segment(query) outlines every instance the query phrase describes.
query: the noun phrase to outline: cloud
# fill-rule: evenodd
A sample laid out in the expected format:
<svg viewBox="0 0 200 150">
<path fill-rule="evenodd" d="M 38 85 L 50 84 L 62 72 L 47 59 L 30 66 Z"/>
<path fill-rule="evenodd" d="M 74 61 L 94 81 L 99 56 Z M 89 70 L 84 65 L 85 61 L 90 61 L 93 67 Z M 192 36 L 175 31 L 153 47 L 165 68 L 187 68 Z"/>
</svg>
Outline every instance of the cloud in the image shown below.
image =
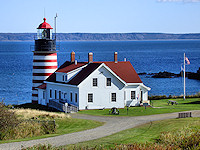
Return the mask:
<svg viewBox="0 0 200 150">
<path fill-rule="evenodd" d="M 200 0 L 156 0 L 159 2 L 182 2 L 191 3 L 200 2 Z"/>
</svg>

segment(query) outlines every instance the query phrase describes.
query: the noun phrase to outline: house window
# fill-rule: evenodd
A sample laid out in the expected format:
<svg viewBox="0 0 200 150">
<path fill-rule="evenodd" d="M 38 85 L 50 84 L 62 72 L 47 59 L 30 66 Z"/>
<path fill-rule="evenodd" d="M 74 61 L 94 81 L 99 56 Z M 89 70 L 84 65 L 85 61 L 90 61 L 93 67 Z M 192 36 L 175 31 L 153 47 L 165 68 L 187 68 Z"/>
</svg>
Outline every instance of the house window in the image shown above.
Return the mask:
<svg viewBox="0 0 200 150">
<path fill-rule="evenodd" d="M 73 97 L 72 93 L 71 92 L 70 95 L 70 99 L 72 103 Z"/>
<path fill-rule="evenodd" d="M 63 74 L 63 81 L 65 81 L 65 76 Z"/>
<path fill-rule="evenodd" d="M 66 74 L 65 77 L 65 81 L 69 80 L 68 79 Z"/>
<path fill-rule="evenodd" d="M 57 90 L 55 90 L 55 99 L 57 99 Z"/>
<path fill-rule="evenodd" d="M 61 99 L 61 91 L 59 91 L 59 99 Z"/>
<path fill-rule="evenodd" d="M 43 99 L 45 99 L 45 91 L 43 91 Z"/>
<path fill-rule="evenodd" d="M 98 86 L 97 79 L 98 78 L 93 78 L 93 86 Z"/>
<path fill-rule="evenodd" d="M 111 78 L 107 78 L 107 86 L 111 86 Z"/>
<path fill-rule="evenodd" d="M 88 95 L 88 102 L 93 103 L 93 95 L 94 94 L 90 93 Z"/>
<path fill-rule="evenodd" d="M 135 99 L 135 91 L 131 91 L 131 99 Z"/>
<path fill-rule="evenodd" d="M 78 96 L 76 92 L 75 94 L 75 100 L 76 104 L 78 100 Z"/>
<path fill-rule="evenodd" d="M 68 98 L 67 97 L 67 93 L 64 93 L 64 99 Z"/>
<path fill-rule="evenodd" d="M 116 102 L 116 93 L 111 93 L 111 100 L 112 102 Z"/>
<path fill-rule="evenodd" d="M 52 89 L 50 89 L 50 98 L 52 98 Z"/>
</svg>

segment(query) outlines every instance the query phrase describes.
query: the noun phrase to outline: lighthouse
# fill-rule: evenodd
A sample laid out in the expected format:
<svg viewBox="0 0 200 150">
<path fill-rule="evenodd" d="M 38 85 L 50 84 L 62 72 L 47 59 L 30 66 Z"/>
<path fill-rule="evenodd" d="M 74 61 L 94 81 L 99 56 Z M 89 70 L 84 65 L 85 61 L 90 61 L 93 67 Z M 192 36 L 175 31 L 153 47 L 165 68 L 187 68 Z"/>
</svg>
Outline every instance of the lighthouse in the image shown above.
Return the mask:
<svg viewBox="0 0 200 150">
<path fill-rule="evenodd" d="M 35 45 L 33 53 L 33 77 L 32 84 L 33 82 L 32 91 L 32 103 L 38 103 L 38 92 L 37 87 L 44 83 L 42 82 L 47 79 L 50 75 L 56 71 L 57 67 L 57 56 L 56 43 L 56 39 L 53 39 L 52 36 L 52 30 L 53 28 L 46 22 L 46 18 L 44 18 L 44 22 L 39 25 L 38 28 L 37 37 L 35 41 Z"/>
</svg>

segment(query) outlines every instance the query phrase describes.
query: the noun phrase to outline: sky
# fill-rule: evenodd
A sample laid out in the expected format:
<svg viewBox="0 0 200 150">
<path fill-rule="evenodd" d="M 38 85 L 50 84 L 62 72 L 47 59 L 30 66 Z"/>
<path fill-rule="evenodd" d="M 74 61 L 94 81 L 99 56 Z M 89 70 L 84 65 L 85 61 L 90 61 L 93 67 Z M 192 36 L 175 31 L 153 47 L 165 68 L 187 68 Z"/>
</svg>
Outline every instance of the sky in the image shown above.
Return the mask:
<svg viewBox="0 0 200 150">
<path fill-rule="evenodd" d="M 200 0 L 0 0 L 0 12 L 1 16 L 0 27 L 0 33 L 36 33 L 38 25 L 43 22 L 43 18 L 45 17 L 50 25 L 54 28 L 54 16 L 58 15 L 56 23 L 57 33 L 129 33 L 135 32 L 150 33 L 200 33 Z"/>
</svg>

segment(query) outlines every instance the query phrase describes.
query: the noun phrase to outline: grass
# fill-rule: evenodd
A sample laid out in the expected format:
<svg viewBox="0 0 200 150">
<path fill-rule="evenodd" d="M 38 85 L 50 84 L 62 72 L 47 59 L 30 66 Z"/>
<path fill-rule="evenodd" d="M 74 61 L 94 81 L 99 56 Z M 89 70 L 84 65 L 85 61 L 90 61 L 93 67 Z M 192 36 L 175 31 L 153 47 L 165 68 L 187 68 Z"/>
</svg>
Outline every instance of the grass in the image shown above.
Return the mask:
<svg viewBox="0 0 200 150">
<path fill-rule="evenodd" d="M 171 132 L 179 130 L 185 127 L 186 126 L 190 126 L 190 127 L 194 126 L 200 128 L 200 118 L 185 118 L 183 119 L 173 119 L 158 121 L 153 122 L 142 125 L 135 128 L 130 129 L 102 138 L 99 139 L 86 142 L 79 143 L 74 145 L 69 145 L 61 147 L 59 147 L 60 149 L 64 148 L 69 149 L 74 149 L 75 146 L 77 148 L 84 147 L 92 148 L 97 147 L 102 147 L 107 149 L 111 149 L 117 145 L 124 144 L 143 143 L 149 142 L 150 143 L 155 143 L 161 134 L 161 133 L 171 131 Z"/>
<path fill-rule="evenodd" d="M 44 138 L 56 136 L 64 134 L 66 134 L 81 131 L 94 128 L 99 126 L 103 125 L 103 123 L 95 121 L 90 120 L 76 119 L 70 117 L 70 115 L 67 115 L 64 113 L 49 112 L 37 110 L 27 109 L 14 109 L 10 111 L 14 111 L 17 114 L 18 118 L 23 119 L 31 119 L 33 118 L 39 120 L 50 120 L 55 119 L 56 123 L 56 132 L 51 134 L 47 134 L 35 137 L 33 137 L 22 139 L 12 140 L 0 141 L 0 144 L 4 143 L 15 142 L 31 140 Z"/>
<path fill-rule="evenodd" d="M 193 110 L 200 110 L 200 98 L 189 98 L 184 101 L 183 99 L 172 99 L 178 102 L 178 105 L 168 105 L 167 102 L 171 99 L 153 100 L 151 102 L 151 106 L 155 107 L 154 108 L 150 107 L 147 107 L 146 109 L 143 107 L 129 107 L 128 110 L 128 115 L 127 112 L 127 108 L 121 109 L 119 109 L 120 114 L 118 115 L 111 115 L 114 116 L 141 116 L 159 114 L 170 113 L 177 112 Z M 86 110 L 80 111 L 77 113 L 84 114 L 94 115 L 101 116 L 112 116 L 108 114 L 110 109 L 105 109 L 103 110 Z"/>
</svg>

